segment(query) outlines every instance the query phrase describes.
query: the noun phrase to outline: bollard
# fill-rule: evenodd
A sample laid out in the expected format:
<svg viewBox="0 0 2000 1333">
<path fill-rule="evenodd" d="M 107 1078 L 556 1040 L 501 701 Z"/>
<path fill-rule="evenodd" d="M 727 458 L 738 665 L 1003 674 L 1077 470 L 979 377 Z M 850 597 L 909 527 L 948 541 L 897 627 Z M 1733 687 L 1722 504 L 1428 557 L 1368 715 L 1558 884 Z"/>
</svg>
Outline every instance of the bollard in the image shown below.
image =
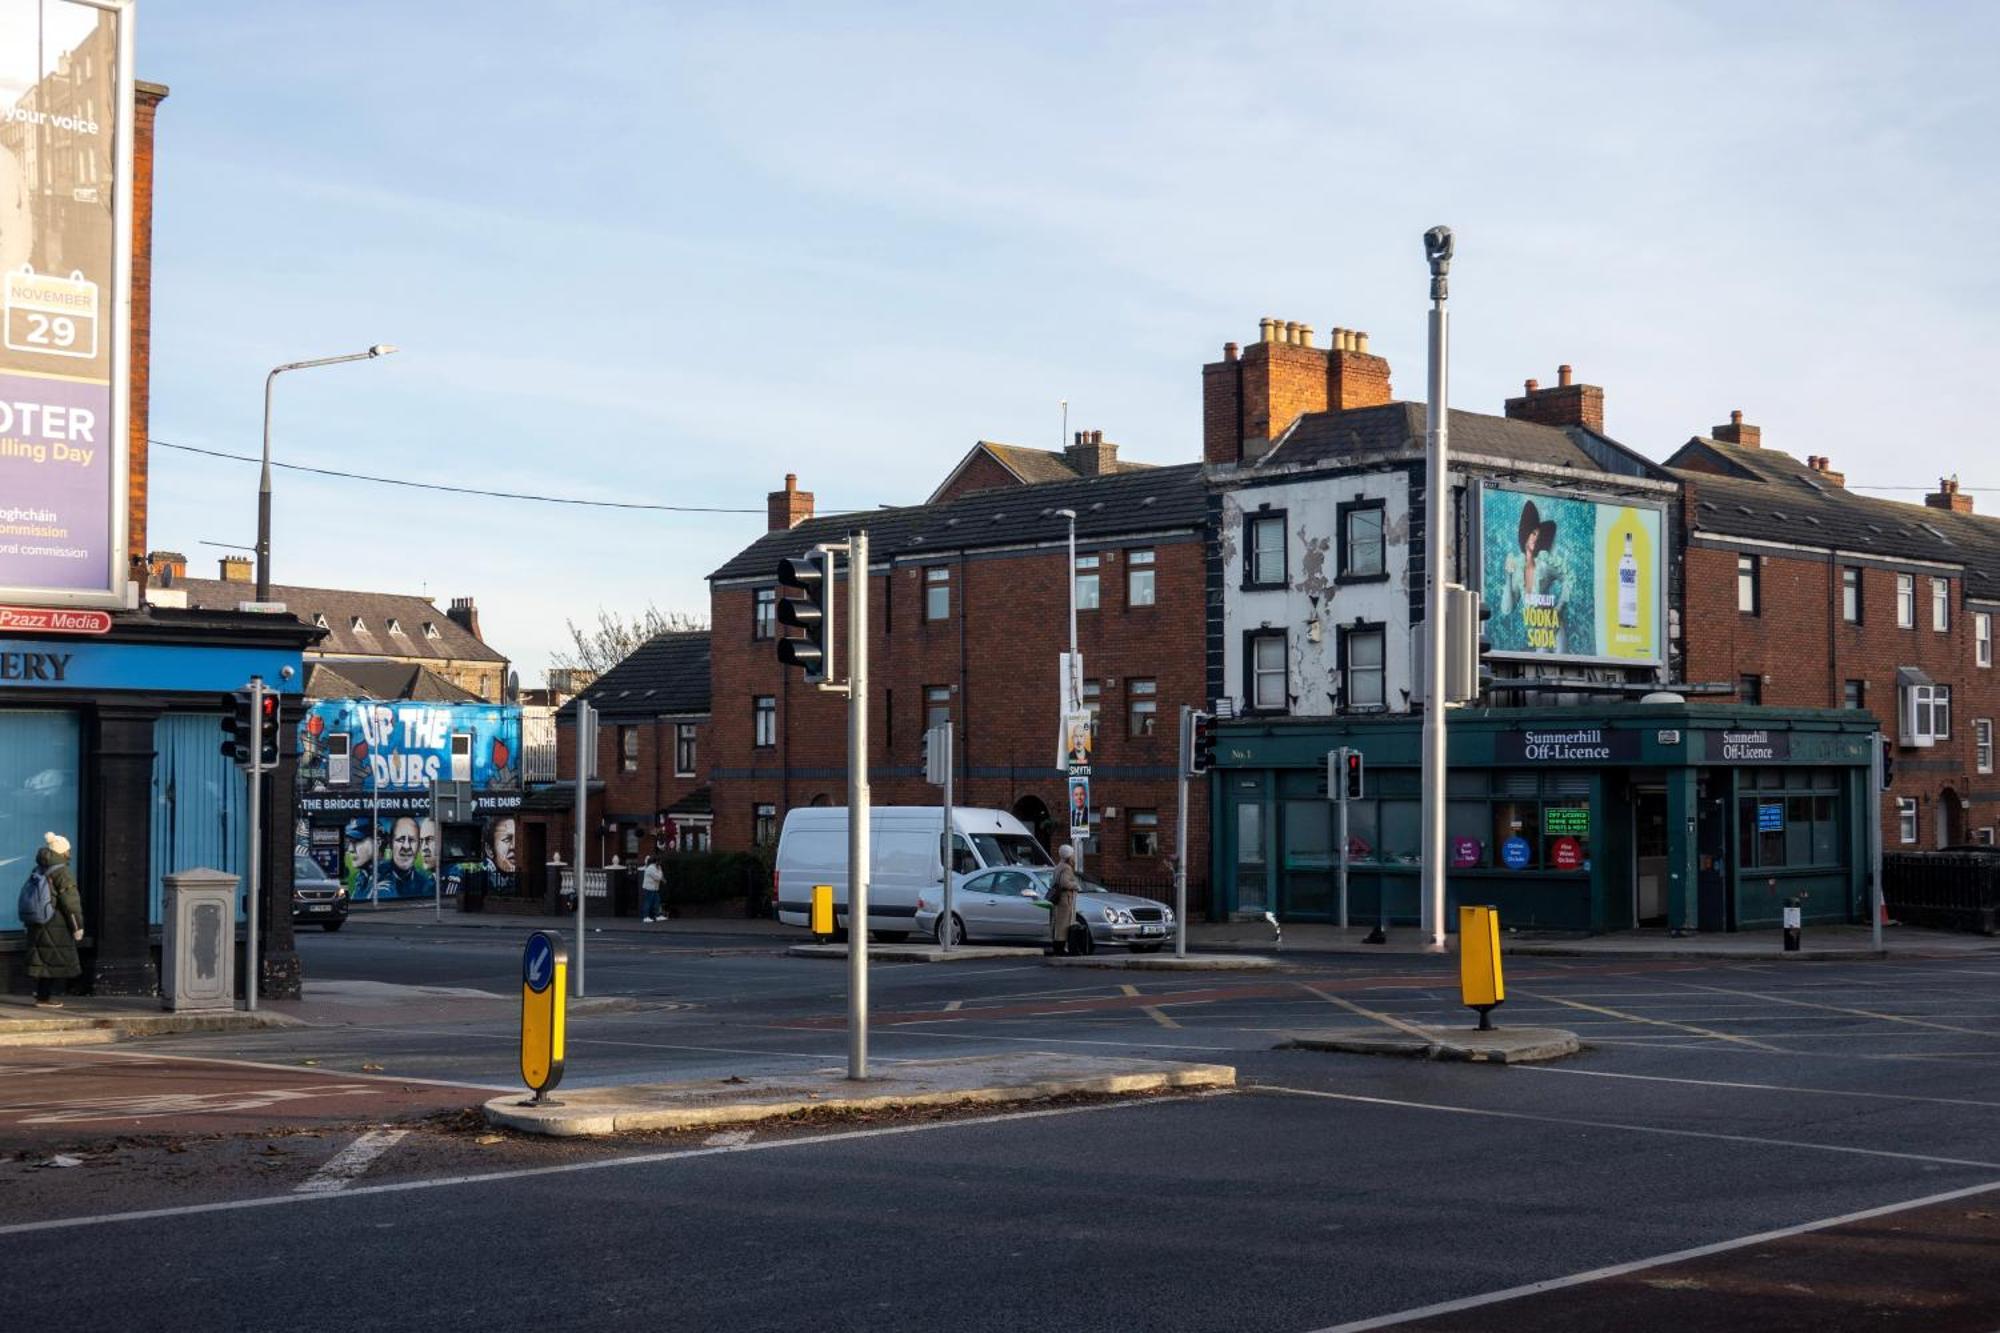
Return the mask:
<svg viewBox="0 0 2000 1333">
<path fill-rule="evenodd" d="M 1802 908 L 1800 899 L 1795 897 L 1786 900 L 1783 910 L 1783 951 L 1789 953 L 1799 952 L 1801 947 L 1802 923 Z"/>
<path fill-rule="evenodd" d="M 826 884 L 816 884 L 811 889 L 811 929 L 813 934 L 823 942 L 832 938 L 836 930 L 833 886 Z"/>
<path fill-rule="evenodd" d="M 1462 906 L 1458 909 L 1461 970 L 1461 991 L 1463 1003 L 1479 1013 L 1479 1031 L 1492 1031 L 1491 1010 L 1505 1001 L 1497 908 L 1490 906 Z"/>
</svg>

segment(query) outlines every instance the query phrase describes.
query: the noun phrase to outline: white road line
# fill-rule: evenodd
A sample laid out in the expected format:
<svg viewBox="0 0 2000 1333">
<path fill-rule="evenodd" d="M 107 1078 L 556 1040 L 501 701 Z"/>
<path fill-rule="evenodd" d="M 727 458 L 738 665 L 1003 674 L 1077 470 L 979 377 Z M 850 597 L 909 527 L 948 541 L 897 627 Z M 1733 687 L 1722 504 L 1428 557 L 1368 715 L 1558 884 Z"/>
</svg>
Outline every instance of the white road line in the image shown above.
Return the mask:
<svg viewBox="0 0 2000 1333">
<path fill-rule="evenodd" d="M 749 1143 L 755 1135 L 752 1130 L 726 1130 L 709 1135 L 704 1141 L 704 1147 L 737 1147 Z"/>
<path fill-rule="evenodd" d="M 362 1080 L 392 1084 L 410 1084 L 495 1092 L 514 1091 L 516 1084 L 492 1084 L 450 1080 L 352 1072 L 335 1067 L 268 1062 L 199 1055 L 173 1055 L 142 1050 L 102 1049 L 73 1049 L 64 1053 L 97 1058 L 213 1064 L 230 1067 L 336 1077 L 342 1080 Z"/>
<path fill-rule="evenodd" d="M 1393 1099 L 1256 1083 L 1255 1091 L 1301 1096 L 1373 1106 L 1417 1110 L 1583 1128 L 1603 1129 L 1670 1137 L 1819 1152 L 2000 1171 L 2000 1162 L 1838 1145 L 1666 1127 Z"/>
<path fill-rule="evenodd" d="M 320 1167 L 313 1175 L 294 1189 L 295 1194 L 321 1194 L 342 1191 L 369 1168 L 377 1159 L 408 1135 L 408 1129 L 384 1129 L 363 1134 Z"/>
<path fill-rule="evenodd" d="M 808 1147 L 845 1141 L 1154 1106 L 1165 1100 L 1179 1102 L 1231 1095 L 1232 1089 L 1215 1089 L 1183 1097 L 1108 1102 L 876 1128 L 796 1138 L 758 1141 L 738 1145 L 694 1148 L 478 1174 L 395 1182 L 324 1193 L 281 1195 L 1 1225 L 0 1236 L 46 1232 L 125 1222 L 143 1221 L 289 1205 L 295 1205 L 504 1182 L 596 1170 L 612 1170 L 728 1154 Z"/>
<path fill-rule="evenodd" d="M 1524 1072 L 1630 1080 L 1735 1090 L 1767 1091 L 1790 1095 L 1798 1094 L 1884 1100 L 1925 1104 L 2000 1109 L 2000 1101 L 1936 1097 L 1903 1094 L 1671 1077 L 1540 1065 L 1521 1065 Z"/>
<path fill-rule="evenodd" d="M 1831 1014 L 1865 1018 L 1894 1023 L 1930 1028 L 1947 1032 L 1990 1038 L 2000 1038 L 2000 1032 L 1960 1027 L 1916 1018 L 1863 1009 L 1839 1006 L 1794 999 L 1783 995 L 1772 995 L 1685 982 L 1692 989 L 1720 994 L 1742 996 L 1809 1009 L 1821 1010 Z"/>
<path fill-rule="evenodd" d="M 994 1034 L 931 1031 L 925 1023 L 905 1023 L 890 1027 L 871 1029 L 871 1040 L 898 1036 L 911 1038 L 1022 1043 L 1040 1046 L 1078 1044 L 1092 1046 L 1226 1052 L 1244 1049 L 1239 1045 L 1207 1045 L 1162 1041 L 1132 1041 L 1128 1042 L 1043 1036 L 1010 1036 Z"/>
<path fill-rule="evenodd" d="M 1637 1015 L 1619 1010 L 1522 990 L 1517 993 L 1533 999 L 1564 1005 L 1572 1008 L 1623 1019 L 1638 1024 L 1672 1028 L 1691 1034 L 1748 1047 L 1769 1053 L 1777 1053 L 1777 1048 L 1744 1036 L 1722 1032 L 1699 1026 Z"/>
<path fill-rule="evenodd" d="M 1689 1261 L 1920 1208 L 1980 1196 L 2000 1189 L 1998 1181 L 1831 1217 L 1533 1283 L 1323 1328 L 1315 1333 L 1357 1333 L 1494 1304 L 1544 1292 L 1559 1290 L 1677 1263 Z"/>
</svg>

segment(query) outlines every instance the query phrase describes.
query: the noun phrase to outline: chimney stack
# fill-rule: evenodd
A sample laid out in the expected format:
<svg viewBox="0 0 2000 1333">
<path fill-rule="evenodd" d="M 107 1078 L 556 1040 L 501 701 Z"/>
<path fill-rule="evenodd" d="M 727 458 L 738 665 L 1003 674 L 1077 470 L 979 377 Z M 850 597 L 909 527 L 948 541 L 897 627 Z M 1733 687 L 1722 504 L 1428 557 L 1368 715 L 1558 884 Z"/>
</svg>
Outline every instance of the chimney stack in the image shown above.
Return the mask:
<svg viewBox="0 0 2000 1333">
<path fill-rule="evenodd" d="M 814 516 L 814 493 L 798 491 L 796 474 L 787 473 L 784 490 L 767 493 L 767 531 L 787 530 Z"/>
<path fill-rule="evenodd" d="M 1958 478 L 1954 475 L 1948 478 L 1941 478 L 1938 492 L 1927 495 L 1924 500 L 1926 506 L 1955 513 L 1972 513 L 1975 506 L 1971 497 L 1961 492 Z"/>
<path fill-rule="evenodd" d="M 475 638 L 483 642 L 475 600 L 471 597 L 454 597 L 451 602 L 447 611 L 447 618 L 464 629 Z"/>
<path fill-rule="evenodd" d="M 174 586 L 179 580 L 186 577 L 187 563 L 185 555 L 174 551 L 157 550 L 147 554 L 146 563 L 151 579 L 164 587 Z"/>
<path fill-rule="evenodd" d="M 1809 456 L 1807 460 L 1808 467 L 1821 480 L 1829 484 L 1844 488 L 1845 480 L 1844 473 L 1832 470 L 1830 458 L 1826 456 Z"/>
<path fill-rule="evenodd" d="M 223 581 L 235 583 L 253 583 L 253 562 L 249 557 L 231 555 L 220 557 L 220 576 Z"/>
<path fill-rule="evenodd" d="M 1335 411 L 1388 404 L 1393 398 L 1388 361 L 1370 352 L 1367 333 L 1332 325 L 1326 348 L 1315 346 L 1313 325 L 1267 317 L 1259 320 L 1259 341 L 1239 351 L 1235 343 L 1225 343 L 1223 360 L 1203 366 L 1204 462 L 1231 465 L 1255 459 L 1303 413 Z"/>
<path fill-rule="evenodd" d="M 1509 418 L 1555 427 L 1581 426 L 1600 434 L 1604 431 L 1603 391 L 1601 387 L 1575 382 L 1571 365 L 1563 364 L 1558 367 L 1558 382 L 1553 386 L 1543 389 L 1535 379 L 1525 380 L 1523 396 L 1505 400 L 1504 413 Z"/>
<path fill-rule="evenodd" d="M 1712 429 L 1711 436 L 1715 440 L 1748 448 L 1761 448 L 1761 428 L 1744 423 L 1742 410 L 1731 410 L 1728 424 L 1719 424 Z"/>
<path fill-rule="evenodd" d="M 1117 471 L 1117 444 L 1104 442 L 1102 430 L 1075 431 L 1075 442 L 1064 450 L 1066 460 L 1080 476 L 1095 476 L 1106 475 Z"/>
</svg>

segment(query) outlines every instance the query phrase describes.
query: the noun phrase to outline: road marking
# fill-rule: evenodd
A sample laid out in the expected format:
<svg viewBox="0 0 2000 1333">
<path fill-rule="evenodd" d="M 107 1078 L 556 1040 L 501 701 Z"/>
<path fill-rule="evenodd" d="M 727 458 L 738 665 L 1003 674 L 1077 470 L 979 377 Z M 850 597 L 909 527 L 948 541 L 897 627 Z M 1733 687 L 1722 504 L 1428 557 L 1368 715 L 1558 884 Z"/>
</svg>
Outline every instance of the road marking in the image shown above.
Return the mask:
<svg viewBox="0 0 2000 1333">
<path fill-rule="evenodd" d="M 1411 1101 L 1257 1083 L 1254 1090 L 1399 1109 L 1409 1109 L 1584 1128 L 1590 1128 L 1767 1147 L 1777 1147 L 1829 1153 L 2000 1171 L 2000 1162 L 1949 1157 L 1783 1139 L 1529 1113 Z"/>
<path fill-rule="evenodd" d="M 955 1012 L 961 1009 L 965 1003 L 962 999 L 949 1001 L 944 1007 L 944 1012 Z"/>
<path fill-rule="evenodd" d="M 0 1116 L 32 1111 L 15 1119 L 20 1125 L 67 1124 L 218 1114 L 260 1110 L 285 1103 L 340 1097 L 365 1096 L 376 1092 L 375 1088 L 360 1084 L 326 1083 L 309 1088 L 287 1089 L 246 1089 L 223 1093 L 172 1093 L 138 1094 L 54 1100 L 0 1103 Z"/>
<path fill-rule="evenodd" d="M 1141 1011 L 1148 1015 L 1161 1026 L 1172 1029 L 1179 1029 L 1181 1025 L 1164 1013 L 1159 1006 L 1144 1006 Z"/>
<path fill-rule="evenodd" d="M 1137 986 L 1129 983 L 1122 983 L 1120 987 L 1123 994 L 1129 997 L 1135 997 L 1142 994 Z"/>
<path fill-rule="evenodd" d="M 1406 1034 L 1430 1040 L 1431 1035 L 1419 1027 L 1381 1012 L 1369 1009 L 1344 998 L 1328 994 L 1308 984 L 1301 983 L 1302 987 L 1327 1002 Z"/>
<path fill-rule="evenodd" d="M 505 1092 L 515 1090 L 516 1084 L 494 1084 L 438 1079 L 359 1073 L 343 1070 L 198 1055 L 172 1055 L 140 1050 L 92 1050 L 73 1051 L 78 1056 L 146 1061 L 168 1061 L 205 1064 L 324 1077 L 336 1076 L 343 1080 L 362 1080 L 391 1084 L 411 1084 L 483 1091 Z M 404 1029 L 356 1028 L 355 1030 L 396 1032 Z M 431 1035 L 466 1035 L 459 1033 L 432 1033 Z M 506 1036 L 505 1041 L 514 1042 L 516 1038 Z"/>
<path fill-rule="evenodd" d="M 1992 1038 L 2000 1036 L 1994 1031 L 1969 1028 L 1868 1010 L 1799 1000 L 1780 995 L 1770 995 L 1727 988 L 1685 983 L 1689 988 L 1713 993 L 1745 997 L 1768 1002 L 1824 1011 L 1833 1014 L 1864 1017 L 1880 1021 L 1905 1024 L 1961 1034 Z"/>
<path fill-rule="evenodd" d="M 749 1143 L 754 1135 L 752 1130 L 730 1130 L 718 1132 L 707 1137 L 703 1144 L 708 1147 L 737 1147 Z"/>
<path fill-rule="evenodd" d="M 1780 1240 L 1930 1206 L 1970 1198 L 2000 1190 L 2000 1182 L 1992 1182 L 1833 1217 L 1829 1217 L 1732 1239 L 1473 1296 L 1327 1327 L 1315 1333 L 1357 1333 L 1476 1308 L 1756 1246 Z"/>
<path fill-rule="evenodd" d="M 1738 1044 L 1770 1053 L 1781 1053 L 1780 1049 L 1750 1038 L 1721 1032 L 1699 1026 L 1640 1016 L 1605 1007 L 1517 989 L 1517 993 L 1535 999 L 1642 1024 L 1671 1028 L 1721 1041 Z"/>
<path fill-rule="evenodd" d="M 1023 1043 L 1041 1046 L 1074 1044 L 1128 1048 L 1162 1049 L 1180 1051 L 1209 1051 L 1222 1052 L 1240 1050 L 1241 1046 L 1196 1044 L 1155 1041 L 1117 1041 L 1046 1036 L 1012 1036 L 993 1034 L 931 1031 L 922 1023 L 907 1023 L 893 1029 L 879 1029 L 871 1032 L 871 1041 L 887 1037 Z"/>
<path fill-rule="evenodd" d="M 1736 1090 L 1770 1091 L 1789 1095 L 1800 1094 L 1884 1100 L 1925 1104 L 2000 1109 L 2000 1101 L 1922 1096 L 1917 1095 L 1714 1080 L 1695 1079 L 1547 1066 L 1523 1065 L 1521 1069 L 1527 1072 L 1654 1082 Z"/>
<path fill-rule="evenodd" d="M 384 1129 L 363 1134 L 320 1167 L 312 1176 L 295 1188 L 295 1194 L 317 1194 L 341 1191 L 366 1171 L 380 1157 L 408 1135 L 408 1129 Z"/>
<path fill-rule="evenodd" d="M 312 1194 L 298 1193 L 0 1225 L 0 1236 L 61 1230 L 288 1205 L 297 1205 L 545 1177 L 586 1171 L 611 1170 L 738 1153 L 780 1150 L 856 1140 L 1156 1106 L 1163 1101 L 1192 1102 L 1232 1094 L 1234 1089 L 1209 1089 L 1187 1096 L 1116 1101 L 866 1129 L 795 1138 L 754 1141 L 736 1145 L 693 1148 L 495 1172 L 394 1182 Z"/>
</svg>

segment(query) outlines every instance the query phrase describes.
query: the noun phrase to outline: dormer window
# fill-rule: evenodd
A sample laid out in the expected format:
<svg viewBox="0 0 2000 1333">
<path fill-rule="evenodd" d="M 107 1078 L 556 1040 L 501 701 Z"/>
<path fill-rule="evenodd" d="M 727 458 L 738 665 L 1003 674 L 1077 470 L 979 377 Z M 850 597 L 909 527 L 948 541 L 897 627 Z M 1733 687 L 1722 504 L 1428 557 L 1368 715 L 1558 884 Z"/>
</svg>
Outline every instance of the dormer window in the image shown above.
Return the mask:
<svg viewBox="0 0 2000 1333">
<path fill-rule="evenodd" d="M 367 633 L 363 618 L 357 615 L 350 617 L 350 631 L 360 633 Z"/>
<path fill-rule="evenodd" d="M 316 628 L 323 630 L 329 630 L 330 626 L 326 616 L 322 611 L 314 614 L 313 620 Z"/>
<path fill-rule="evenodd" d="M 387 622 L 387 631 L 392 635 L 403 635 L 404 632 L 398 619 L 391 617 Z"/>
<path fill-rule="evenodd" d="M 439 630 L 434 622 L 423 622 L 423 634 L 428 639 L 436 640 L 441 637 Z"/>
</svg>

